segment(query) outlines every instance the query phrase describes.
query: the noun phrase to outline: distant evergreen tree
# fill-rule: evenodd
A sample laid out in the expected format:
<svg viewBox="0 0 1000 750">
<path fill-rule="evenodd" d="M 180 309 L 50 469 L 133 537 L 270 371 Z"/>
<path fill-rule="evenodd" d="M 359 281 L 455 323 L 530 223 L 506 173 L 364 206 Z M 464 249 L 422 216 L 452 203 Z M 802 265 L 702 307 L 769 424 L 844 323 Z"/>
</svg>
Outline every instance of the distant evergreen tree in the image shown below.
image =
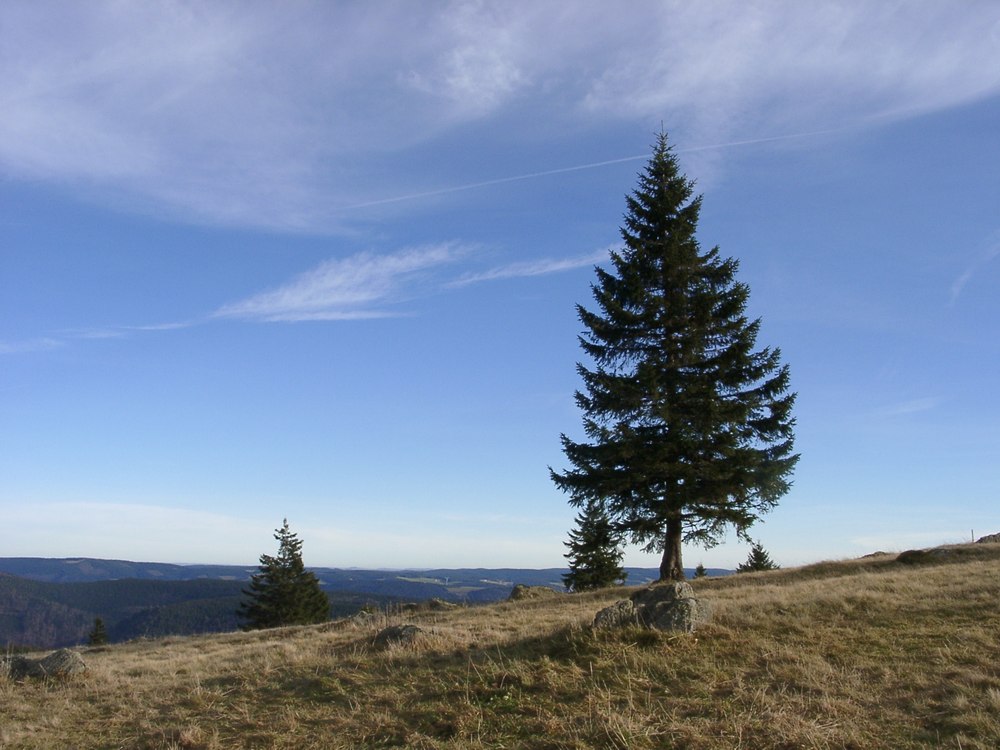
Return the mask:
<svg viewBox="0 0 1000 750">
<path fill-rule="evenodd" d="M 627 575 L 621 566 L 623 555 L 620 545 L 621 539 L 599 505 L 591 502 L 576 518 L 577 527 L 569 533 L 569 541 L 564 544 L 570 549 L 564 556 L 569 560 L 570 573 L 562 575 L 566 589 L 577 591 L 607 587 L 624 581 Z"/>
<path fill-rule="evenodd" d="M 99 617 L 95 618 L 93 628 L 88 635 L 87 641 L 88 645 L 95 646 L 107 644 L 108 640 L 108 635 L 102 618 Z"/>
<path fill-rule="evenodd" d="M 237 614 L 243 622 L 242 629 L 249 630 L 318 623 L 328 620 L 330 615 L 330 604 L 315 575 L 305 570 L 301 552 L 302 543 L 290 529 L 286 518 L 281 529 L 276 530 L 274 537 L 279 543 L 278 556 L 261 554 L 259 572 L 252 576 L 249 588 L 243 591 L 247 598 L 239 607 Z"/>
<path fill-rule="evenodd" d="M 737 260 L 723 257 L 717 247 L 703 252 L 695 235 L 701 204 L 662 133 L 636 190 L 626 198 L 627 210 L 622 231 L 623 247 L 611 253 L 611 270 L 596 269 L 597 281 L 591 286 L 597 309 L 576 308 L 585 331 L 578 341 L 593 366 L 577 365 L 584 387 L 575 394 L 587 440 L 580 443 L 562 435 L 563 451 L 573 468 L 551 476 L 577 509 L 597 501 L 614 525 L 649 552 L 661 552 L 660 580 L 683 580 L 682 541 L 714 546 L 731 526 L 745 540 L 749 528 L 787 492 L 798 456 L 793 453 L 793 399 L 787 365 L 782 365 L 778 349 L 755 347 L 761 323 L 746 316 L 749 288 L 736 279 Z"/>
<path fill-rule="evenodd" d="M 752 546 L 751 550 L 746 561 L 738 566 L 736 573 L 773 570 L 778 569 L 780 566 L 775 563 L 759 542 L 755 542 Z"/>
<path fill-rule="evenodd" d="M 699 563 L 695 570 L 695 578 L 707 577 L 707 572 L 703 564 Z"/>
</svg>

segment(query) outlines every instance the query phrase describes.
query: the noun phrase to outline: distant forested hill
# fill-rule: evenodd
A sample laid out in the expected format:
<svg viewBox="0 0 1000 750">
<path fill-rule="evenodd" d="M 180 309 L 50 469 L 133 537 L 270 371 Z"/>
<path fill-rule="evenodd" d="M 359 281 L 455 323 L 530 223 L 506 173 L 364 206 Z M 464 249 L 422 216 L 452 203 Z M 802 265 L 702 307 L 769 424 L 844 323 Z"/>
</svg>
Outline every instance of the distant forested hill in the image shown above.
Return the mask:
<svg viewBox="0 0 1000 750">
<path fill-rule="evenodd" d="M 144 637 L 230 631 L 239 628 L 235 613 L 254 566 L 186 565 L 83 558 L 0 558 L 0 647 L 49 648 L 84 643 L 98 616 L 103 620 L 112 642 Z M 563 569 L 449 569 L 400 571 L 313 568 L 330 599 L 332 617 L 349 615 L 366 605 L 387 606 L 394 603 L 427 601 L 433 597 L 457 603 L 478 604 L 507 599 L 514 584 L 548 586 L 561 591 Z M 657 569 L 627 568 L 627 584 L 640 585 L 656 579 Z M 711 569 L 709 575 L 727 574 L 731 571 Z"/>
<path fill-rule="evenodd" d="M 514 584 L 545 585 L 561 590 L 564 569 L 487 569 L 481 568 L 414 570 L 372 570 L 311 567 L 328 591 L 381 592 L 409 599 L 416 599 L 434 596 L 452 600 L 492 601 L 505 598 Z M 235 566 L 225 565 L 191 565 L 84 558 L 46 558 L 0 557 L 0 572 L 32 580 L 59 583 L 104 581 L 122 579 L 173 581 L 201 579 L 219 579 L 245 582 L 257 569 L 256 565 Z M 654 568 L 626 568 L 629 584 L 642 584 L 655 579 L 659 571 Z M 727 574 L 727 570 L 709 569 L 709 575 Z"/>
<path fill-rule="evenodd" d="M 122 579 L 157 580 L 189 580 L 201 578 L 238 580 L 245 581 L 256 570 L 255 566 L 187 565 L 87 558 L 56 558 L 0 557 L 0 572 L 33 580 L 60 583 L 98 581 Z"/>
<path fill-rule="evenodd" d="M 17 648 L 51 648 L 84 643 L 97 617 L 103 620 L 110 640 L 114 642 L 146 637 L 232 631 L 239 628 L 236 612 L 246 581 L 202 579 L 183 581 L 163 581 L 131 579 L 77 583 L 53 583 L 0 574 L 0 649 Z M 367 604 L 385 606 L 392 600 L 385 597 L 344 592 L 329 592 L 333 617 L 349 615 Z"/>
</svg>

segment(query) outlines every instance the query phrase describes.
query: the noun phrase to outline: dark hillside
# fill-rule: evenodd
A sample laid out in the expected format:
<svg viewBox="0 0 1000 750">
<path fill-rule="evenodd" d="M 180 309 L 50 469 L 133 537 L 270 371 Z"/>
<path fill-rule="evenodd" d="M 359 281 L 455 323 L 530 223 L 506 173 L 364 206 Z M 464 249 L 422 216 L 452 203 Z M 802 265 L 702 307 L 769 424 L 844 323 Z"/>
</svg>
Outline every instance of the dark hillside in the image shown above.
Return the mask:
<svg viewBox="0 0 1000 750">
<path fill-rule="evenodd" d="M 63 645 L 79 643 L 93 625 L 93 615 L 47 598 L 44 585 L 0 573 L 0 649 L 23 648 L 47 648 L 54 644 Z"/>
<path fill-rule="evenodd" d="M 84 643 L 97 617 L 103 619 L 111 642 L 169 635 L 185 635 L 233 631 L 240 626 L 235 614 L 247 582 L 215 579 L 177 580 L 120 580 L 68 583 L 56 583 L 30 580 L 0 573 L 0 648 L 53 648 Z M 333 617 L 347 616 L 367 605 L 383 607 L 402 601 L 399 597 L 371 592 L 327 591 Z"/>
</svg>

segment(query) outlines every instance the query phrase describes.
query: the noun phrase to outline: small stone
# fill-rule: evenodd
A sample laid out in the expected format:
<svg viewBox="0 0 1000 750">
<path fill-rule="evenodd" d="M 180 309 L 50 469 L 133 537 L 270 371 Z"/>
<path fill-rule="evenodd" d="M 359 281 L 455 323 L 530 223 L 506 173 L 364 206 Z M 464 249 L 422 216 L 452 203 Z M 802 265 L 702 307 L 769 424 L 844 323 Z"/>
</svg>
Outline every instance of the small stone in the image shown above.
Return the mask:
<svg viewBox="0 0 1000 750">
<path fill-rule="evenodd" d="M 932 548 L 930 549 L 921 549 L 907 550 L 901 553 L 897 556 L 896 561 L 903 564 L 912 565 L 917 565 L 955 557 L 955 551 L 947 548 Z"/>
<path fill-rule="evenodd" d="M 514 601 L 543 598 L 555 595 L 559 593 L 547 586 L 529 586 L 522 584 L 516 584 L 511 591 L 508 601 Z"/>
<path fill-rule="evenodd" d="M 382 649 L 387 648 L 393 645 L 406 645 L 414 643 L 424 631 L 415 625 L 408 624 L 406 625 L 390 626 L 384 629 L 377 634 L 374 640 L 374 647 Z"/>
<path fill-rule="evenodd" d="M 593 625 L 594 629 L 608 629 L 640 624 L 639 614 L 634 603 L 630 600 L 622 600 L 600 611 L 594 617 Z"/>
<path fill-rule="evenodd" d="M 457 609 L 459 605 L 439 598 L 432 598 L 427 601 L 426 606 L 430 611 L 445 611 Z"/>
</svg>

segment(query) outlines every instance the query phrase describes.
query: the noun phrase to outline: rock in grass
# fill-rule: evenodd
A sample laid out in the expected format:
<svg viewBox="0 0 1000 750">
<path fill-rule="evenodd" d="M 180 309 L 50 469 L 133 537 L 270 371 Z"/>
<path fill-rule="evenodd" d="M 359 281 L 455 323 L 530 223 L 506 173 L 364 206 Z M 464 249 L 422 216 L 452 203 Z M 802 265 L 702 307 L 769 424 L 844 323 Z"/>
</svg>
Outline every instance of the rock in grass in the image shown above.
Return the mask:
<svg viewBox="0 0 1000 750">
<path fill-rule="evenodd" d="M 599 611 L 594 618 L 593 625 L 594 629 L 611 629 L 640 624 L 639 614 L 634 603 L 630 600 L 622 600 L 613 605 Z"/>
<path fill-rule="evenodd" d="M 707 602 L 692 597 L 666 602 L 661 602 L 644 608 L 641 614 L 644 624 L 651 629 L 689 633 L 693 632 L 696 628 L 710 619 L 711 611 Z"/>
<path fill-rule="evenodd" d="M 903 564 L 912 565 L 916 565 L 935 562 L 954 557 L 956 552 L 952 549 L 944 548 L 936 548 L 907 550 L 898 554 L 896 561 Z"/>
<path fill-rule="evenodd" d="M 596 614 L 593 627 L 598 628 L 612 628 L 640 624 L 650 629 L 689 633 L 710 619 L 711 610 L 707 602 L 697 599 L 690 584 L 683 582 L 676 582 L 650 586 L 635 592 L 629 600 L 622 600 Z"/>
<path fill-rule="evenodd" d="M 77 652 L 66 649 L 60 649 L 44 657 L 38 659 L 22 656 L 11 657 L 7 663 L 7 670 L 9 677 L 13 679 L 36 678 L 63 678 L 84 672 L 87 668 L 82 658 Z"/>
<path fill-rule="evenodd" d="M 978 539 L 976 543 L 1000 543 L 1000 533 L 997 533 L 984 536 Z"/>
<path fill-rule="evenodd" d="M 513 588 L 509 597 L 508 601 L 514 601 L 543 598 L 555 595 L 559 593 L 547 586 L 529 586 L 522 584 L 516 584 Z"/>
<path fill-rule="evenodd" d="M 384 649 L 394 645 L 400 644 L 405 645 L 414 643 L 423 633 L 423 629 L 411 624 L 404 625 L 390 626 L 380 631 L 376 636 L 374 640 L 374 646 L 380 649 Z"/>
<path fill-rule="evenodd" d="M 692 586 L 685 582 L 672 582 L 668 583 L 656 584 L 637 591 L 632 595 L 631 599 L 638 608 L 650 607 L 662 604 L 666 604 L 681 600 L 694 598 L 694 592 Z"/>
</svg>

